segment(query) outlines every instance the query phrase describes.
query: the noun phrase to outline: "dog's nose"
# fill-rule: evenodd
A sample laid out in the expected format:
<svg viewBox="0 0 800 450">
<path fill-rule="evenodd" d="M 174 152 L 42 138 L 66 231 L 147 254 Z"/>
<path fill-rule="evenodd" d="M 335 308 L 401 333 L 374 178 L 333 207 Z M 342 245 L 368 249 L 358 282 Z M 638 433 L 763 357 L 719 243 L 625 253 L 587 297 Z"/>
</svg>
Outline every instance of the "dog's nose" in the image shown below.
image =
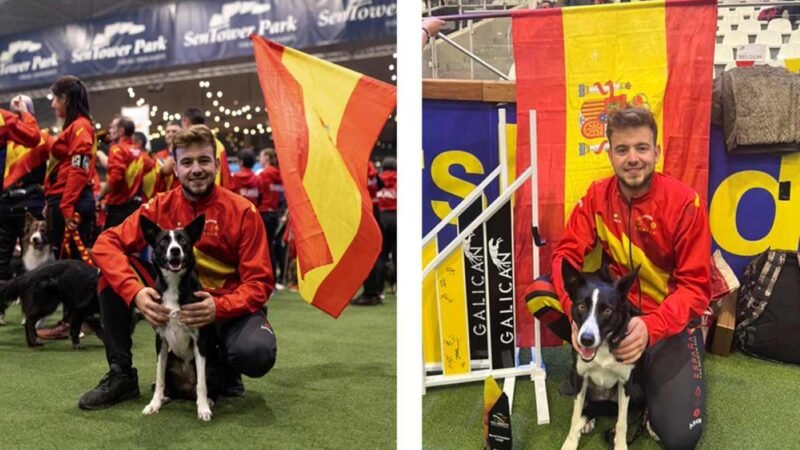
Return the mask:
<svg viewBox="0 0 800 450">
<path fill-rule="evenodd" d="M 594 345 L 595 341 L 593 335 L 589 333 L 585 333 L 581 334 L 579 339 L 582 346 L 586 347 L 590 347 Z"/>
<path fill-rule="evenodd" d="M 180 249 L 174 247 L 170 249 L 170 256 L 177 257 L 179 257 L 181 252 L 180 253 Z"/>
</svg>

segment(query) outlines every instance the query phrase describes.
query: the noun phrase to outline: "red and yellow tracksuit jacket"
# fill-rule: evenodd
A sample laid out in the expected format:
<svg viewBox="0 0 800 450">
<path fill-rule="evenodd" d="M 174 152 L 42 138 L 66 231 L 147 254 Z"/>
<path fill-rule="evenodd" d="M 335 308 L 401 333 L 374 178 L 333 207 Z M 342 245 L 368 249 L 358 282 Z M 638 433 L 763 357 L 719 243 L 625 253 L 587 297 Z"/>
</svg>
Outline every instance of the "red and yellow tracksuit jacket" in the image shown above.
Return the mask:
<svg viewBox="0 0 800 450">
<path fill-rule="evenodd" d="M 32 148 L 38 145 L 40 138 L 39 129 L 34 116 L 29 113 L 25 112 L 20 115 L 14 112 L 0 109 L 0 145 L 5 145 L 9 140 L 25 147 Z"/>
<path fill-rule="evenodd" d="M 618 278 L 629 272 L 635 266 L 642 265 L 637 280 L 628 296 L 629 301 L 643 312 L 642 318 L 649 329 L 649 347 L 665 338 L 680 333 L 692 319 L 703 314 L 710 301 L 711 237 L 705 206 L 692 188 L 669 176 L 654 172 L 651 188 L 644 196 L 628 201 L 621 192 L 615 177 L 595 182 L 574 209 L 552 259 L 552 270 L 555 288 L 564 311 L 571 321 L 570 300 L 564 288 L 561 276 L 561 263 L 566 258 L 574 267 L 582 268 L 587 255 L 599 244 L 611 261 L 610 268 L 613 275 Z"/>
<path fill-rule="evenodd" d="M 109 188 L 106 200 L 107 205 L 122 205 L 128 203 L 137 195 L 142 195 L 145 200 L 152 197 L 156 179 L 155 164 L 148 154 L 144 151 L 133 149 L 131 139 L 123 136 L 118 142 L 110 147 L 107 174 L 107 181 Z"/>
<path fill-rule="evenodd" d="M 231 190 L 247 199 L 257 206 L 260 202 L 261 190 L 261 182 L 258 176 L 250 169 L 242 166 L 239 171 L 232 176 L 232 186 Z"/>
<path fill-rule="evenodd" d="M 26 112 L 20 115 L 0 108 L 0 147 L 6 146 L 4 157 L 5 161 L 0 161 L 0 193 L 4 185 L 9 186 L 13 183 L 7 177 L 12 176 L 11 165 L 15 162 L 22 160 L 20 156 L 38 145 L 41 139 L 39 129 L 35 119 L 32 115 Z M 17 151 L 13 151 L 10 147 L 12 143 L 20 147 Z M 12 154 L 18 157 L 13 158 Z M 18 175 L 16 179 L 21 178 Z"/>
<path fill-rule="evenodd" d="M 65 219 L 73 216 L 77 202 L 83 189 L 90 185 L 95 176 L 96 146 L 92 124 L 85 116 L 79 116 L 71 124 L 60 133 L 50 148 L 50 152 L 52 165 L 48 166 L 44 190 L 47 197 L 62 196 L 60 203 L 60 208 Z"/>
<path fill-rule="evenodd" d="M 216 153 L 216 157 L 220 166 L 216 176 L 215 183 L 217 186 L 221 186 L 230 189 L 232 188 L 232 183 L 231 174 L 224 145 L 215 137 Z"/>
<path fill-rule="evenodd" d="M 261 194 L 258 208 L 260 212 L 278 212 L 280 205 L 280 196 L 283 191 L 282 179 L 278 168 L 268 164 L 258 175 L 260 184 Z"/>
<path fill-rule="evenodd" d="M 215 187 L 209 197 L 193 202 L 186 199 L 182 189 L 175 189 L 158 195 L 142 206 L 122 223 L 103 232 L 98 238 L 93 248 L 93 259 L 102 272 L 103 280 L 129 304 L 144 285 L 130 266 L 127 256 L 140 251 L 147 245 L 140 229 L 140 216 L 143 215 L 164 229 L 174 229 L 186 226 L 200 214 L 205 214 L 205 227 L 201 238 L 194 247 L 197 270 L 202 287 L 213 296 L 216 304 L 216 320 L 224 320 L 255 312 L 263 306 L 274 288 L 274 283 L 266 234 L 262 220 L 254 205 L 242 197 L 224 188 Z"/>
</svg>

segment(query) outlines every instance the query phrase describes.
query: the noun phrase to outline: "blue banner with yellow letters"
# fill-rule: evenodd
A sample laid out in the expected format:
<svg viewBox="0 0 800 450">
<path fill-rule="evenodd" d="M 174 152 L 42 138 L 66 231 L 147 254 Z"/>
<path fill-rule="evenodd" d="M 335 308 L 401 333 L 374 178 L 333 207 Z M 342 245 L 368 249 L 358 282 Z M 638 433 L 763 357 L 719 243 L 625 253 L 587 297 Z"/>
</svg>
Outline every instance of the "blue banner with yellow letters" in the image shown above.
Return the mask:
<svg viewBox="0 0 800 450">
<path fill-rule="evenodd" d="M 424 162 L 422 194 L 423 200 L 423 235 L 433 228 L 499 164 L 498 143 L 498 109 L 506 108 L 507 122 L 516 123 L 516 111 L 514 105 L 495 105 L 477 102 L 425 100 L 422 105 Z M 441 249 L 456 236 L 456 223 L 454 222 L 439 233 L 439 244 Z M 485 191 L 489 203 L 498 196 L 499 185 L 494 181 Z"/>
<path fill-rule="evenodd" d="M 740 280 L 749 261 L 767 249 L 796 250 L 800 247 L 800 168 L 800 153 L 768 154 L 730 154 L 726 151 L 723 132 L 720 128 L 712 126 L 710 137 L 709 204 L 709 218 L 713 241 L 713 250 L 720 249 L 726 261 Z"/>
<path fill-rule="evenodd" d="M 85 77 L 112 75 L 158 69 L 165 67 L 252 57 L 253 52 L 249 34 L 255 33 L 298 50 L 357 42 L 379 44 L 396 42 L 397 0 L 245 0 L 223 1 L 196 0 L 148 5 L 125 13 L 0 37 L 0 91 L 39 85 L 48 85 L 61 76 L 69 74 Z"/>
</svg>

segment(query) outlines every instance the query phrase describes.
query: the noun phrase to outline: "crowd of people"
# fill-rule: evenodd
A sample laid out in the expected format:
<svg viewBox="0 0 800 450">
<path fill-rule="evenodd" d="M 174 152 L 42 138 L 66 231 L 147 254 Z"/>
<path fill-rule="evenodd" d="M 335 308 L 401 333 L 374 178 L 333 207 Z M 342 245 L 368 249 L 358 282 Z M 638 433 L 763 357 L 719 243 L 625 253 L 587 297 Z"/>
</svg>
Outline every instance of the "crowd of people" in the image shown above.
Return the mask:
<svg viewBox="0 0 800 450">
<path fill-rule="evenodd" d="M 64 76 L 51 85 L 52 107 L 56 116 L 63 124 L 57 136 L 50 135 L 48 127 L 38 128 L 31 99 L 23 95 L 13 98 L 9 110 L 2 110 L 0 128 L 0 164 L 6 165 L 6 143 L 30 152 L 25 165 L 26 172 L 0 191 L 0 280 L 11 279 L 17 271 L 12 262 L 23 238 L 26 216 L 46 220 L 47 238 L 55 259 L 67 258 L 78 259 L 91 263 L 91 249 L 101 232 L 120 225 L 143 204 L 158 195 L 180 187 L 181 183 L 177 180 L 174 139 L 180 131 L 205 123 L 205 116 L 199 108 L 186 108 L 179 121 L 168 121 L 164 130 L 165 149 L 150 152 L 146 135 L 137 129 L 132 118 L 115 115 L 105 130 L 96 132 L 86 85 L 76 76 Z M 215 135 L 215 154 L 219 167 L 213 183 L 228 189 L 252 202 L 260 215 L 267 233 L 269 252 L 277 289 L 296 289 L 295 256 L 277 154 L 271 147 L 260 150 L 241 149 L 237 154 L 239 171 L 231 174 L 225 147 Z M 383 160 L 381 173 L 370 163 L 369 184 L 376 219 L 384 231 L 384 249 L 364 287 L 364 292 L 351 303 L 359 305 L 381 304 L 384 283 L 393 279 L 393 270 L 396 251 L 396 164 L 393 158 Z M 40 326 L 36 333 L 43 339 L 67 338 L 69 331 L 68 321 L 61 320 L 51 327 Z M 0 325 L 4 324 L 5 305 L 0 305 Z M 0 166 L 0 182 L 7 170 Z M 256 172 L 257 160 L 262 167 Z"/>
</svg>

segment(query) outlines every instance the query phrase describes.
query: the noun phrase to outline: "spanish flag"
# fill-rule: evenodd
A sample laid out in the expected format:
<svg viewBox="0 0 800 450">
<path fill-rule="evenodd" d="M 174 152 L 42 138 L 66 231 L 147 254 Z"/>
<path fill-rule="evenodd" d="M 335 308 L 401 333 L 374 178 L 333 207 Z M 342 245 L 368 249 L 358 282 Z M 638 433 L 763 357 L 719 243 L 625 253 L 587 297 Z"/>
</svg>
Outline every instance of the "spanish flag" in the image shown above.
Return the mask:
<svg viewBox="0 0 800 450">
<path fill-rule="evenodd" d="M 381 250 L 382 236 L 373 216 L 371 200 L 367 190 L 367 173 L 369 156 L 383 126 L 396 104 L 396 88 L 390 85 L 251 34 L 260 83 L 271 123 L 298 255 L 299 292 L 304 299 L 334 317 L 338 316 L 366 278 Z"/>
<path fill-rule="evenodd" d="M 517 80 L 518 142 L 516 156 L 516 169 L 518 175 L 530 166 L 529 110 L 537 110 L 538 149 L 539 231 L 548 244 L 540 249 L 542 272 L 549 271 L 551 255 L 560 238 L 572 209 L 594 180 L 613 175 L 606 151 L 605 124 L 610 110 L 628 105 L 648 108 L 657 119 L 662 156 L 657 168 L 690 185 L 705 199 L 708 189 L 708 159 L 713 58 L 717 15 L 716 2 L 712 0 L 656 0 L 652 1 L 553 9 L 515 11 L 511 17 Z M 515 260 L 520 268 L 514 280 L 521 296 L 532 282 L 531 195 L 530 185 L 526 183 L 515 198 Z"/>
<path fill-rule="evenodd" d="M 46 163 L 49 157 L 49 149 L 55 139 L 45 131 L 40 131 L 40 142 L 36 147 L 32 148 L 25 147 L 13 141 L 7 141 L 6 148 L 6 159 L 3 177 L 2 190 L 8 189 L 25 176 L 41 165 Z"/>
</svg>

